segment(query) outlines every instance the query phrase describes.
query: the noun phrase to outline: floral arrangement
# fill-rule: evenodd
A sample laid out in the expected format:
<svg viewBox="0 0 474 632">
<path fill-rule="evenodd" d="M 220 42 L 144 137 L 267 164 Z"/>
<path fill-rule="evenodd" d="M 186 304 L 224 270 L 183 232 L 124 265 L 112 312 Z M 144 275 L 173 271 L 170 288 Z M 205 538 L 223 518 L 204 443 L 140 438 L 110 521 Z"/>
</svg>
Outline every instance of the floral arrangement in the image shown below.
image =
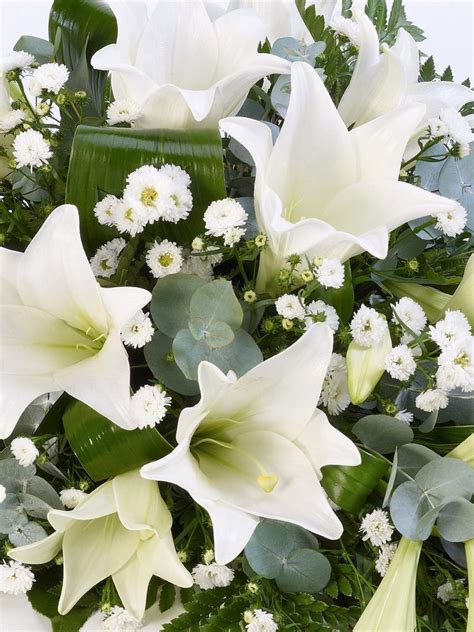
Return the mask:
<svg viewBox="0 0 474 632">
<path fill-rule="evenodd" d="M 401 1 L 369 0 L 364 12 L 345 0 L 338 16 L 329 2 L 271 1 L 118 2 L 54 0 L 47 41 L 24 35 L 0 66 L 1 377 L 0 528 L 2 551 L 0 591 L 12 595 L 26 594 L 33 608 L 50 619 L 53 631 L 77 632 L 94 613 L 104 630 L 135 632 L 152 619 L 156 630 L 273 632 L 278 630 L 433 631 L 474 630 L 474 360 L 473 155 L 474 99 L 469 82 L 455 83 L 449 67 L 440 74 L 423 51 L 423 31 L 408 21 Z"/>
</svg>

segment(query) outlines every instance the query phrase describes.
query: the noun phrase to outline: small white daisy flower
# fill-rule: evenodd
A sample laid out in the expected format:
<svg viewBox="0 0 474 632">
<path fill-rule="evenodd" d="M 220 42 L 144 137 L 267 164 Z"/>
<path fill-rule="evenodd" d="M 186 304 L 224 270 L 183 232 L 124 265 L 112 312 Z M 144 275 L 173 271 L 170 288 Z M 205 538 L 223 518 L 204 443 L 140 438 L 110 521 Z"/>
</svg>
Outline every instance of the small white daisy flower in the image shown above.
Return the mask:
<svg viewBox="0 0 474 632">
<path fill-rule="evenodd" d="M 68 488 L 60 491 L 59 495 L 62 503 L 65 507 L 69 509 L 73 509 L 79 505 L 87 496 L 87 494 L 81 490 L 76 488 Z"/>
<path fill-rule="evenodd" d="M 57 95 L 69 78 L 69 70 L 64 64 L 50 63 L 46 63 L 35 69 L 32 76 L 33 90 L 30 83 L 30 90 L 33 96 L 40 96 L 42 89 Z"/>
<path fill-rule="evenodd" d="M 397 323 L 400 321 L 413 332 L 418 335 L 422 332 L 426 325 L 427 321 L 426 315 L 422 307 L 414 300 L 408 297 L 402 297 L 392 308 L 394 313 L 393 322 Z"/>
<path fill-rule="evenodd" d="M 413 422 L 414 417 L 413 413 L 410 412 L 405 409 L 402 409 L 395 414 L 395 418 L 405 422 L 405 423 L 410 424 Z"/>
<path fill-rule="evenodd" d="M 331 306 L 320 300 L 317 301 L 313 301 L 307 305 L 306 312 L 307 316 L 305 320 L 306 329 L 308 329 L 316 322 L 325 322 L 335 334 L 339 326 L 339 318 L 335 309 Z"/>
<path fill-rule="evenodd" d="M 29 568 L 17 561 L 11 561 L 7 563 L 3 562 L 0 566 L 0 592 L 12 595 L 17 595 L 24 594 L 31 589 L 35 580 L 34 575 Z"/>
<path fill-rule="evenodd" d="M 337 415 L 346 410 L 350 403 L 350 399 L 348 383 L 348 376 L 346 360 L 341 354 L 333 353 L 331 357 L 327 372 L 322 386 L 319 404 L 326 407 L 330 415 Z"/>
<path fill-rule="evenodd" d="M 113 226 L 115 225 L 114 212 L 115 207 L 120 201 L 115 195 L 107 195 L 95 205 L 93 211 L 99 223 L 104 225 Z"/>
<path fill-rule="evenodd" d="M 398 547 L 397 543 L 388 543 L 380 545 L 378 557 L 375 563 L 375 567 L 380 576 L 384 577 L 393 558 Z"/>
<path fill-rule="evenodd" d="M 338 259 L 324 258 L 320 264 L 316 268 L 316 277 L 320 284 L 325 288 L 341 288 L 344 282 L 344 267 Z"/>
<path fill-rule="evenodd" d="M 10 449 L 14 457 L 22 466 L 26 467 L 34 463 L 39 454 L 39 452 L 32 440 L 26 437 L 17 437 L 10 443 Z"/>
<path fill-rule="evenodd" d="M 131 399 L 131 415 L 138 428 L 142 429 L 146 427 L 153 427 L 161 421 L 165 417 L 167 408 L 171 403 L 171 398 L 167 396 L 166 391 L 158 385 L 153 386 L 149 385 L 145 385 L 138 389 Z"/>
<path fill-rule="evenodd" d="M 219 200 L 211 203 L 204 214 L 204 218 L 206 230 L 206 234 L 216 237 L 223 237 L 229 229 L 243 227 L 248 219 L 248 215 L 242 205 L 234 199 L 228 198 L 223 200 Z"/>
<path fill-rule="evenodd" d="M 118 266 L 118 258 L 115 252 L 106 246 L 105 244 L 99 248 L 95 254 L 90 260 L 90 264 L 95 277 L 109 278 L 115 274 Z"/>
<path fill-rule="evenodd" d="M 51 150 L 50 146 L 41 133 L 33 129 L 29 129 L 19 133 L 16 137 L 13 143 L 13 154 L 18 168 L 26 167 L 37 168 L 47 163 L 54 153 Z"/>
<path fill-rule="evenodd" d="M 406 381 L 416 372 L 416 364 L 413 353 L 407 345 L 398 345 L 392 349 L 385 359 L 385 368 L 392 378 L 401 381 Z"/>
<path fill-rule="evenodd" d="M 142 623 L 126 610 L 118 606 L 113 606 L 106 615 L 102 623 L 102 630 L 105 632 L 138 632 L 142 627 Z"/>
<path fill-rule="evenodd" d="M 160 243 L 155 241 L 153 245 L 148 251 L 146 255 L 146 262 L 155 278 L 161 278 L 168 275 L 178 273 L 181 269 L 183 262 L 182 248 L 175 243 L 165 239 Z"/>
<path fill-rule="evenodd" d="M 111 126 L 122 123 L 127 123 L 131 124 L 135 122 L 141 113 L 140 105 L 133 101 L 127 100 L 117 100 L 113 102 L 108 106 L 106 115 L 107 117 L 107 124 Z"/>
<path fill-rule="evenodd" d="M 245 229 L 241 228 L 233 227 L 225 230 L 223 237 L 224 239 L 224 246 L 233 246 L 239 242 L 240 242 L 242 238 L 245 234 Z"/>
<path fill-rule="evenodd" d="M 474 138 L 468 118 L 463 116 L 455 109 L 451 107 L 441 109 L 439 116 L 439 120 L 443 123 L 447 130 L 446 135 L 450 137 L 455 144 L 467 145 L 474 140 Z"/>
<path fill-rule="evenodd" d="M 184 188 L 189 188 L 191 184 L 191 179 L 188 173 L 184 169 L 177 165 L 173 164 L 165 164 L 158 170 L 162 173 L 167 176 L 177 185 Z"/>
<path fill-rule="evenodd" d="M 464 314 L 458 310 L 452 311 L 447 309 L 443 319 L 437 322 L 435 326 L 430 326 L 429 331 L 430 338 L 444 351 L 448 349 L 450 345 L 456 343 L 470 335 L 470 326 L 468 321 Z"/>
<path fill-rule="evenodd" d="M 216 563 L 212 563 L 208 564 L 199 564 L 194 567 L 191 573 L 195 583 L 203 590 L 207 590 L 216 587 L 225 587 L 231 584 L 234 577 L 234 571 L 230 568 L 224 565 L 220 565 Z"/>
<path fill-rule="evenodd" d="M 284 318 L 291 320 L 296 318 L 303 319 L 305 315 L 305 308 L 304 303 L 298 296 L 291 294 L 284 294 L 275 301 L 275 307 L 278 314 Z"/>
<path fill-rule="evenodd" d="M 350 325 L 353 338 L 356 343 L 364 347 L 371 347 L 377 344 L 383 337 L 387 328 L 387 323 L 384 317 L 378 313 L 375 309 L 362 305 L 353 317 Z"/>
<path fill-rule="evenodd" d="M 193 200 L 191 191 L 177 182 L 166 176 L 168 178 L 170 185 L 169 199 L 167 204 L 162 207 L 162 220 L 174 223 L 187 218 L 192 209 Z"/>
<path fill-rule="evenodd" d="M 448 391 L 458 387 L 464 392 L 471 392 L 474 388 L 474 336 L 467 336 L 449 345 L 440 355 L 438 359 L 439 367 L 436 376 L 437 384 L 440 389 Z"/>
<path fill-rule="evenodd" d="M 175 187 L 172 180 L 153 166 L 146 165 L 137 170 L 129 175 L 127 179 L 128 183 L 124 191 L 123 196 L 124 202 L 136 208 L 140 208 L 146 218 L 146 223 L 152 223 L 163 217 L 164 213 L 164 209 L 173 208 L 174 204 L 173 200 L 171 196 Z"/>
<path fill-rule="evenodd" d="M 353 45 L 359 49 L 361 36 L 360 31 L 360 27 L 354 20 L 345 18 L 341 16 L 334 16 L 329 25 L 335 32 L 344 36 L 348 38 Z"/>
<path fill-rule="evenodd" d="M 24 51 L 13 51 L 8 54 L 0 59 L 0 72 L 5 74 L 9 71 L 19 69 L 26 68 L 32 65 L 35 61 L 34 56 Z"/>
<path fill-rule="evenodd" d="M 437 221 L 435 225 L 435 228 L 441 231 L 446 235 L 450 237 L 454 237 L 462 233 L 466 225 L 467 219 L 467 213 L 465 208 L 457 202 L 453 202 L 452 208 L 448 210 L 443 210 L 433 215 Z"/>
<path fill-rule="evenodd" d="M 447 407 L 449 402 L 448 398 L 444 392 L 438 389 L 428 389 L 421 393 L 416 397 L 415 404 L 421 410 L 430 413 Z"/>
<path fill-rule="evenodd" d="M 133 236 L 142 232 L 145 226 L 148 222 L 149 218 L 141 205 L 133 205 L 130 200 L 118 200 L 113 207 L 113 220 L 115 225 L 119 232 L 123 233 L 127 233 Z"/>
<path fill-rule="evenodd" d="M 121 338 L 124 344 L 133 348 L 140 348 L 152 340 L 154 330 L 153 325 L 151 320 L 147 314 L 140 310 L 122 329 L 120 333 Z"/>
<path fill-rule="evenodd" d="M 9 132 L 22 123 L 25 118 L 25 113 L 21 110 L 13 110 L 13 109 L 0 115 L 0 133 L 7 133 Z"/>
<path fill-rule="evenodd" d="M 253 618 L 246 626 L 247 632 L 275 632 L 278 630 L 278 626 L 274 619 L 273 615 L 267 612 L 260 609 L 255 609 L 252 614 L 253 614 Z"/>
<path fill-rule="evenodd" d="M 366 514 L 363 519 L 359 531 L 364 534 L 362 538 L 364 541 L 369 540 L 372 545 L 376 546 L 380 546 L 390 541 L 392 537 L 394 529 L 390 524 L 388 515 L 383 509 L 375 509 L 370 513 Z"/>
<path fill-rule="evenodd" d="M 448 581 L 438 587 L 437 592 L 437 599 L 441 601 L 445 604 L 449 602 L 454 599 L 457 595 L 457 590 L 455 589 L 459 586 L 462 586 L 463 580 L 456 580 L 453 585 L 452 581 Z"/>
<path fill-rule="evenodd" d="M 6 488 L 3 486 L 5 485 L 0 484 L 0 504 L 3 503 L 6 497 Z"/>
</svg>

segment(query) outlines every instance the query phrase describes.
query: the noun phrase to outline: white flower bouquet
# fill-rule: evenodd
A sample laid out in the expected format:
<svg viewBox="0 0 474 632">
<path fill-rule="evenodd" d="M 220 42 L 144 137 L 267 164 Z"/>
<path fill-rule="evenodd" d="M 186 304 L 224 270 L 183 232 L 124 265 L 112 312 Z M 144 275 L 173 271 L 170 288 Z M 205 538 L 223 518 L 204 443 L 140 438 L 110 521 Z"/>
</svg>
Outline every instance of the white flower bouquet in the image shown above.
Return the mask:
<svg viewBox="0 0 474 632">
<path fill-rule="evenodd" d="M 474 240 L 473 155 L 474 99 L 469 82 L 455 83 L 449 67 L 439 75 L 432 58 L 423 55 L 423 31 L 408 21 L 401 2 L 369 1 L 363 13 L 344 0 L 341 15 L 331 15 L 332 3 L 285 0 L 194 0 L 119 2 L 53 0 L 47 41 L 25 35 L 0 65 L 0 280 L 1 298 L 0 591 L 10 596 L 26 594 L 33 608 L 50 620 L 52 632 L 94 629 L 252 632 L 341 630 L 401 632 L 474 629 L 474 335 Z"/>
</svg>

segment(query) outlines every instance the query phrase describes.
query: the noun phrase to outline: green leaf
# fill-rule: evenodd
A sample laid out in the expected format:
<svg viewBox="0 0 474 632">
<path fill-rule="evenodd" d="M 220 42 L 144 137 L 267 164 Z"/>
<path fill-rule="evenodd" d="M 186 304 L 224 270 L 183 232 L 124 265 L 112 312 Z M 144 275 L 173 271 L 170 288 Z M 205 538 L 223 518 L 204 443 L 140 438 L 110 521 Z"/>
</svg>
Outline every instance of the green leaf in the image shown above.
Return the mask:
<svg viewBox="0 0 474 632">
<path fill-rule="evenodd" d="M 181 244 L 189 244 L 196 235 L 204 232 L 203 213 L 212 201 L 226 197 L 221 140 L 218 130 L 148 130 L 101 128 L 79 126 L 75 134 L 67 182 L 66 201 L 79 207 L 83 242 L 88 253 L 93 254 L 98 247 L 117 234 L 114 230 L 98 223 L 93 213 L 94 205 L 106 194 L 122 195 L 128 174 L 144 164 L 160 166 L 166 163 L 177 164 L 187 171 L 192 181 L 193 209 L 185 222 L 174 224 L 160 221 L 146 228 L 146 238 L 165 237 Z"/>
<path fill-rule="evenodd" d="M 69 405 L 64 414 L 63 420 L 66 436 L 71 446 L 82 466 L 94 481 L 100 481 L 140 467 L 145 464 L 158 459 L 171 452 L 172 448 L 156 429 L 152 428 L 137 429 L 128 431 L 120 428 L 81 402 L 76 401 Z"/>
<path fill-rule="evenodd" d="M 205 330 L 215 322 L 224 322 L 235 331 L 241 326 L 243 318 L 243 311 L 238 300 L 235 295 L 231 283 L 223 279 L 219 279 L 203 285 L 196 290 L 191 298 L 190 309 L 190 320 L 199 319 L 203 324 Z"/>
<path fill-rule="evenodd" d="M 20 528 L 28 523 L 28 519 L 21 507 L 13 508 L 8 507 L 3 509 L 3 506 L 0 510 L 0 533 L 4 534 L 8 534 Z"/>
<path fill-rule="evenodd" d="M 435 512 L 431 513 L 430 511 L 433 507 L 415 482 L 409 481 L 399 486 L 395 491 L 392 496 L 390 504 L 390 513 L 394 524 L 397 530 L 405 536 L 412 540 L 423 540 L 429 537 L 440 509 L 437 506 Z M 425 520 L 420 524 L 421 519 L 426 516 Z"/>
<path fill-rule="evenodd" d="M 474 504 L 465 498 L 461 498 L 447 504 L 440 512 L 438 517 L 437 526 L 441 537 L 450 542 L 465 542 L 474 538 Z"/>
<path fill-rule="evenodd" d="M 161 332 L 170 337 L 175 337 L 180 330 L 187 328 L 190 317 L 190 309 L 191 299 L 196 290 L 207 283 L 202 279 L 194 275 L 180 273 L 167 276 L 157 281 L 152 294 L 151 307 L 151 314 L 154 322 Z"/>
<path fill-rule="evenodd" d="M 433 506 L 447 500 L 462 496 L 470 499 L 474 492 L 474 470 L 468 465 L 461 460 L 445 457 L 443 459 L 431 461 L 424 466 L 415 476 L 415 481 L 426 497 L 429 498 Z"/>
<path fill-rule="evenodd" d="M 165 335 L 158 331 L 156 331 L 151 341 L 145 346 L 144 351 L 145 359 L 155 378 L 168 388 L 178 393 L 185 395 L 195 395 L 199 393 L 199 387 L 197 381 L 187 379 L 178 365 L 175 360 L 172 348 L 173 343 L 173 339 Z"/>
<path fill-rule="evenodd" d="M 58 494 L 52 486 L 44 479 L 38 476 L 34 476 L 26 483 L 25 490 L 27 494 L 41 500 L 52 508 L 57 509 L 62 509 L 64 508 L 61 502 Z"/>
<path fill-rule="evenodd" d="M 409 480 L 413 480 L 418 471 L 429 462 L 437 459 L 441 459 L 442 457 L 430 449 L 418 444 L 410 444 L 401 446 L 398 450 L 397 475 L 397 480 L 403 482 Z"/>
<path fill-rule="evenodd" d="M 192 318 L 189 323 L 189 329 L 193 336 L 197 341 L 202 340 L 209 347 L 215 349 L 226 346 L 232 343 L 235 337 L 232 329 L 226 322 L 220 321 L 209 323 L 199 318 Z"/>
<path fill-rule="evenodd" d="M 436 77 L 436 73 L 433 56 L 429 56 L 426 60 L 420 67 L 420 77 L 422 82 L 428 82 L 433 81 Z"/>
<path fill-rule="evenodd" d="M 288 592 L 304 592 L 313 593 L 318 592 L 324 588 L 330 579 L 331 573 L 331 567 L 329 562 L 325 556 L 319 552 L 312 549 L 299 549 L 290 553 L 288 557 L 284 561 L 281 569 L 275 580 L 281 591 Z"/>
<path fill-rule="evenodd" d="M 159 603 L 160 612 L 164 612 L 172 607 L 175 601 L 176 595 L 176 590 L 174 585 L 170 583 L 165 583 L 160 590 Z"/>
<path fill-rule="evenodd" d="M 42 500 L 33 496 L 29 494 L 19 493 L 18 496 L 21 502 L 21 505 L 28 515 L 37 518 L 46 519 L 47 515 L 51 508 L 51 506 Z"/>
<path fill-rule="evenodd" d="M 449 64 L 443 72 L 440 79 L 442 81 L 453 81 L 453 75 L 452 70 L 450 65 Z"/>
<path fill-rule="evenodd" d="M 14 51 L 24 51 L 33 55 L 36 61 L 40 64 L 48 63 L 53 61 L 54 51 L 53 44 L 47 40 L 33 36 L 21 36 L 14 46 Z"/>
<path fill-rule="evenodd" d="M 34 465 L 30 465 L 25 467 L 19 464 L 19 462 L 14 458 L 0 460 L 0 478 L 1 484 L 5 487 L 7 492 L 14 493 L 22 490 L 24 486 L 36 473 L 36 469 Z"/>
<path fill-rule="evenodd" d="M 34 522 L 27 522 L 27 523 L 19 527 L 8 535 L 10 542 L 16 547 L 28 545 L 46 538 L 48 534 L 42 526 Z"/>
<path fill-rule="evenodd" d="M 353 434 L 368 447 L 373 449 L 382 454 L 392 453 L 397 447 L 412 441 L 414 436 L 413 432 L 407 423 L 394 417 L 383 415 L 369 415 L 359 420 L 352 428 Z"/>
</svg>

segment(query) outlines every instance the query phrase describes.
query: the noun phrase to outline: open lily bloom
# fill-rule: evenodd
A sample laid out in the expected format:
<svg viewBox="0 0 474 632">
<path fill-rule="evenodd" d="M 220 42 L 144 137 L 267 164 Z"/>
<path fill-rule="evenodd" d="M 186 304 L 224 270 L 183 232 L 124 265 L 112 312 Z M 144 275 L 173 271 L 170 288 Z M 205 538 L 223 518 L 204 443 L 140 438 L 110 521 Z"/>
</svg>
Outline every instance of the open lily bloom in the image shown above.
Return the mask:
<svg viewBox="0 0 474 632">
<path fill-rule="evenodd" d="M 9 436 L 24 409 L 36 398 L 45 393 L 63 390 L 87 404 L 121 427 L 130 429 L 130 370 L 128 357 L 120 338 L 120 329 L 152 298 L 148 291 L 134 287 L 101 288 L 95 278 L 81 243 L 78 212 L 75 206 L 63 205 L 54 210 L 23 253 L 0 248 L 0 309 L 1 313 L 0 336 L 0 399 L 1 403 L 0 436 L 4 438 Z"/>
<path fill-rule="evenodd" d="M 13 559 L 30 564 L 43 564 L 51 560 L 62 550 L 64 565 L 64 577 L 58 609 L 60 614 L 66 614 L 88 590 L 106 578 L 111 576 L 125 608 L 139 620 L 144 614 L 148 584 L 154 574 L 178 586 L 189 587 L 193 582 L 192 577 L 180 561 L 175 550 L 171 532 L 172 518 L 156 483 L 144 480 L 136 470 L 118 476 L 102 485 L 89 495 L 72 511 L 51 510 L 48 514 L 48 520 L 55 529 L 55 533 L 40 541 L 10 550 L 9 554 Z"/>
<path fill-rule="evenodd" d="M 221 128 L 245 147 L 252 155 L 256 167 L 255 200 L 258 227 L 268 236 L 268 246 L 262 253 L 256 291 L 275 293 L 275 277 L 289 255 L 297 254 L 312 261 L 315 256 L 336 257 L 343 261 L 364 251 L 382 259 L 387 256 L 389 232 L 408 221 L 433 213 L 454 208 L 458 203 L 398 180 L 400 164 L 408 140 L 424 114 L 425 106 L 418 104 L 395 110 L 349 132 L 316 71 L 305 62 L 293 62 L 291 74 L 291 94 L 287 116 L 274 146 L 270 130 L 264 123 L 241 117 L 228 118 L 220 122 Z"/>
<path fill-rule="evenodd" d="M 303 41 L 308 44 L 314 41 L 305 24 L 299 12 L 294 0 L 273 0 L 269 2 L 268 0 L 205 0 L 206 7 L 210 16 L 214 19 L 229 11 L 241 8 L 247 8 L 254 9 L 265 24 L 265 37 L 272 43 L 279 38 L 290 37 Z"/>
<path fill-rule="evenodd" d="M 246 545 L 261 517 L 276 519 L 297 524 L 331 539 L 337 539 L 342 534 L 342 525 L 330 506 L 320 483 L 320 467 L 329 464 L 357 465 L 360 461 L 359 452 L 350 440 L 330 425 L 324 413 L 316 409 L 322 384 L 332 352 L 332 333 L 325 324 L 316 324 L 288 349 L 255 367 L 238 380 L 233 374 L 226 375 L 210 362 L 200 362 L 198 374 L 202 400 L 194 407 L 184 409 L 179 418 L 177 430 L 178 445 L 171 454 L 142 468 L 141 473 L 144 477 L 174 483 L 187 490 L 195 500 L 207 510 L 213 523 L 216 559 L 218 563 L 225 564 L 235 558 Z"/>
<path fill-rule="evenodd" d="M 417 140 L 427 128 L 428 121 L 432 118 L 437 117 L 443 108 L 453 108 L 458 111 L 465 103 L 473 100 L 473 92 L 467 86 L 445 81 L 418 82 L 419 68 L 419 54 L 415 39 L 404 29 L 399 30 L 395 44 L 391 48 L 383 45 L 381 55 L 379 41 L 375 26 L 364 12 L 359 9 L 352 9 L 353 17 L 360 29 L 360 45 L 358 57 L 351 80 L 339 104 L 339 111 L 347 126 L 363 124 L 401 106 L 414 103 L 424 103 L 426 110 L 413 133 L 413 140 L 406 152 L 411 156 L 417 153 Z"/>
<path fill-rule="evenodd" d="M 160 0 L 153 3 L 142 2 L 119 2 L 112 4 L 118 23 L 118 42 L 99 50 L 92 58 L 92 65 L 96 68 L 111 71 L 114 98 L 134 101 L 140 105 L 141 113 L 135 124 L 141 128 L 165 128 L 216 127 L 220 118 L 238 111 L 254 83 L 268 74 L 289 72 L 290 64 L 285 60 L 269 54 L 258 54 L 257 48 L 260 41 L 265 39 L 265 25 L 254 10 L 240 9 L 226 13 L 212 21 L 202 0 L 185 0 L 177 2 Z"/>
</svg>

